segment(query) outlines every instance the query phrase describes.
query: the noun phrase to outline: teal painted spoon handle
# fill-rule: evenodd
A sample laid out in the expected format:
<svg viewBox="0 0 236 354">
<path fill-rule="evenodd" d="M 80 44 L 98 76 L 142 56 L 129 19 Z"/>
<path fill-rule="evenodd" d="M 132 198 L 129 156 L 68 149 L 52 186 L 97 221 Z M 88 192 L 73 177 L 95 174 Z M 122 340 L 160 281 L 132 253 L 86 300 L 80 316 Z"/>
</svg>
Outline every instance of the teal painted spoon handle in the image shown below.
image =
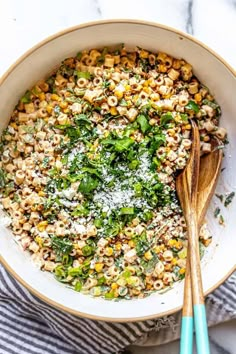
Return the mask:
<svg viewBox="0 0 236 354">
<path fill-rule="evenodd" d="M 208 330 L 206 314 L 205 304 L 195 304 L 193 308 L 194 312 L 194 321 L 196 336 L 197 352 L 200 354 L 210 354 L 210 348 L 209 343 Z"/>
<path fill-rule="evenodd" d="M 185 316 L 183 318 L 182 316 L 181 326 L 181 330 L 180 349 L 180 354 L 192 354 L 193 352 L 193 317 Z"/>
<path fill-rule="evenodd" d="M 198 354 L 210 354 L 208 331 L 203 291 L 201 270 L 199 249 L 198 232 L 198 226 L 197 217 L 196 213 L 194 209 L 190 209 L 187 217 L 188 231 L 190 263 L 192 297 L 194 312 L 194 324 L 196 337 L 197 351 Z"/>
<path fill-rule="evenodd" d="M 180 346 L 180 354 L 192 354 L 193 350 L 193 315 L 192 300 L 191 281 L 190 266 L 189 257 L 189 253 L 188 251 L 187 258 L 186 271 L 184 285 L 184 297 L 182 315 L 181 327 Z"/>
</svg>

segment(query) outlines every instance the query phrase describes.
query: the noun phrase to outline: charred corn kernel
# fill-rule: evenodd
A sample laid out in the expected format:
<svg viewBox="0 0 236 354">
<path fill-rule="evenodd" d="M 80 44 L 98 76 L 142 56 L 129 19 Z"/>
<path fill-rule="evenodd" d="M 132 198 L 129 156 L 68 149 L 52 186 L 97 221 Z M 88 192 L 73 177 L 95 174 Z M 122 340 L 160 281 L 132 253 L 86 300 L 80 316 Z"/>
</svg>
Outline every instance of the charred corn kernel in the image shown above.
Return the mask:
<svg viewBox="0 0 236 354">
<path fill-rule="evenodd" d="M 117 107 L 111 107 L 110 110 L 111 115 L 115 116 L 116 114 L 117 116 L 118 112 L 116 108 Z"/>
<path fill-rule="evenodd" d="M 144 256 L 146 260 L 151 260 L 153 257 L 151 251 L 150 250 L 146 252 L 145 252 Z"/>
<path fill-rule="evenodd" d="M 210 141 L 210 138 L 207 134 L 205 137 L 204 135 L 203 141 L 206 142 Z"/>
<path fill-rule="evenodd" d="M 47 105 L 46 110 L 49 114 L 52 113 L 53 109 L 54 108 L 50 105 Z"/>
<path fill-rule="evenodd" d="M 60 107 L 60 108 L 64 109 L 68 107 L 68 102 L 66 101 L 62 101 L 62 103 L 61 101 L 59 105 Z"/>
<path fill-rule="evenodd" d="M 121 250 L 122 245 L 120 244 L 122 243 L 117 243 L 115 247 L 117 251 L 118 249 L 118 251 Z"/>
<path fill-rule="evenodd" d="M 43 197 L 47 194 L 43 191 L 39 191 L 38 194 L 39 196 Z"/>
<path fill-rule="evenodd" d="M 200 103 L 202 101 L 202 97 L 200 93 L 196 93 L 194 96 L 195 101 L 198 103 Z"/>
<path fill-rule="evenodd" d="M 60 99 L 60 97 L 56 94 L 52 94 L 51 96 L 51 100 L 55 101 L 59 101 Z"/>
<path fill-rule="evenodd" d="M 46 93 L 42 92 L 38 94 L 38 97 L 40 101 L 44 101 L 45 99 L 45 94 Z"/>
<path fill-rule="evenodd" d="M 132 248 L 136 247 L 135 246 L 135 244 L 133 240 L 130 240 L 128 243 L 128 245 Z"/>
<path fill-rule="evenodd" d="M 105 255 L 109 256 L 113 255 L 113 249 L 110 247 L 106 247 L 105 250 Z"/>
<path fill-rule="evenodd" d="M 202 240 L 202 242 L 206 248 L 207 246 L 208 248 L 209 244 L 213 241 L 211 240 L 213 239 L 209 238 L 205 240 Z"/>
<path fill-rule="evenodd" d="M 166 266 L 164 267 L 166 271 L 168 271 L 172 269 L 172 265 L 173 264 L 169 263 L 164 265 Z"/>
<path fill-rule="evenodd" d="M 16 123 L 14 122 L 13 122 L 9 125 L 16 130 L 18 129 L 18 127 Z"/>
<path fill-rule="evenodd" d="M 44 92 L 48 92 L 49 88 L 49 85 L 45 82 L 43 82 L 39 84 L 40 89 Z"/>
<path fill-rule="evenodd" d="M 111 289 L 114 290 L 118 288 L 118 284 L 116 283 L 112 283 L 111 285 Z"/>
<path fill-rule="evenodd" d="M 174 129 L 169 129 L 168 132 L 169 136 L 173 137 L 176 133 Z"/>
<path fill-rule="evenodd" d="M 37 225 L 37 229 L 41 232 L 43 232 L 48 224 L 48 222 L 46 221 L 42 221 Z"/>
<path fill-rule="evenodd" d="M 175 258 L 173 258 L 171 262 L 172 265 L 176 265 L 177 263 L 177 259 Z"/>
<path fill-rule="evenodd" d="M 186 130 L 191 130 L 191 124 L 186 124 L 185 127 Z"/>
<path fill-rule="evenodd" d="M 158 66 L 158 70 L 163 73 L 167 72 L 167 67 L 163 64 L 159 64 Z"/>
<path fill-rule="evenodd" d="M 36 235 L 35 240 L 40 247 L 44 246 L 43 245 L 43 239 L 39 236 L 37 236 Z"/>
<path fill-rule="evenodd" d="M 130 90 L 131 86 L 128 84 L 125 85 L 125 90 L 128 91 Z"/>
<path fill-rule="evenodd" d="M 147 284 L 146 287 L 146 289 L 150 290 L 152 288 L 152 284 Z"/>
<path fill-rule="evenodd" d="M 114 90 L 114 95 L 119 99 L 123 98 L 123 91 L 120 91 L 116 90 L 115 92 Z"/>
<path fill-rule="evenodd" d="M 139 54 L 140 58 L 147 59 L 149 55 L 149 52 L 145 50 L 142 49 Z"/>
<path fill-rule="evenodd" d="M 181 268 L 179 271 L 180 276 L 181 275 L 185 274 L 186 269 L 185 268 Z"/>
</svg>

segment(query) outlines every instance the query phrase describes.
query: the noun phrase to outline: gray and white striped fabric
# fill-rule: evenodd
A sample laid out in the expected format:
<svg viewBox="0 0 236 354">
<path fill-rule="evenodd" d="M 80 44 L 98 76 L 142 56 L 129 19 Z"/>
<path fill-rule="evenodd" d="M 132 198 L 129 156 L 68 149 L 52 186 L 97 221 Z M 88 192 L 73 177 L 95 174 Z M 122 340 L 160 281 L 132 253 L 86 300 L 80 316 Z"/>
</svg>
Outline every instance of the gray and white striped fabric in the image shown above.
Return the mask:
<svg viewBox="0 0 236 354">
<path fill-rule="evenodd" d="M 180 328 L 179 324 L 180 318 L 180 313 L 160 319 L 126 324 L 100 322 L 81 318 L 65 313 L 54 308 L 43 302 L 31 294 L 5 271 L 5 270 L 0 264 L 0 354 L 67 354 L 111 354 L 118 353 L 131 344 L 143 343 L 148 340 L 148 336 L 155 330 L 158 344 L 164 343 L 178 338 Z M 223 285 L 206 299 L 209 325 L 211 325 L 234 318 L 236 318 L 236 274 L 233 274 Z"/>
</svg>

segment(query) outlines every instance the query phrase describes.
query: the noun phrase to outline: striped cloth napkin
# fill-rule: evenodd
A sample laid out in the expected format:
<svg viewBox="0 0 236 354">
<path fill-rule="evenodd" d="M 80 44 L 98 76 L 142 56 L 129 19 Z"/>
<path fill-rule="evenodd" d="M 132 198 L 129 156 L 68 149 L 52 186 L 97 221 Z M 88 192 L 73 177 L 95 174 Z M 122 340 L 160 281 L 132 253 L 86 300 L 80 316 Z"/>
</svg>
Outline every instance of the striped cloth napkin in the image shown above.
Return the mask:
<svg viewBox="0 0 236 354">
<path fill-rule="evenodd" d="M 181 313 L 159 319 L 133 323 L 110 323 L 95 321 L 74 316 L 58 310 L 41 301 L 30 293 L 6 272 L 6 271 L 0 264 L 0 354 L 95 354 L 113 354 L 122 352 L 126 347 L 132 344 L 141 344 L 147 341 L 149 336 L 156 330 L 156 344 L 163 344 L 178 338 L 180 331 L 180 324 Z M 212 294 L 208 296 L 206 301 L 208 316 L 208 322 L 209 326 L 221 322 L 236 318 L 236 272 L 220 287 Z"/>
</svg>

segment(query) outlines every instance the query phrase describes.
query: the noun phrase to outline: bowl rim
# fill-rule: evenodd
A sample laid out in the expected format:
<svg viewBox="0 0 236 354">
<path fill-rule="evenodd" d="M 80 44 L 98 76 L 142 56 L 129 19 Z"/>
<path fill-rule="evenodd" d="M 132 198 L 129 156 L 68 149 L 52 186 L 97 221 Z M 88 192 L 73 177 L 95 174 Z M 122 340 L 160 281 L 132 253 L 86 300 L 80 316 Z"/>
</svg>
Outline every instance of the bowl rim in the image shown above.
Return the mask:
<svg viewBox="0 0 236 354">
<path fill-rule="evenodd" d="M 180 36 L 193 42 L 207 51 L 223 64 L 231 73 L 236 78 L 236 70 L 224 59 L 217 53 L 201 41 L 191 35 L 167 25 L 149 21 L 136 19 L 107 19 L 105 20 L 101 20 L 91 21 L 70 27 L 57 32 L 40 41 L 40 42 L 29 49 L 14 62 L 0 78 L 0 86 L 2 85 L 15 68 L 17 68 L 27 57 L 46 44 L 66 34 L 82 29 L 99 25 L 119 23 L 119 24 L 123 23 L 143 25 L 154 27 L 178 34 Z M 182 309 L 182 305 L 170 310 L 147 316 L 128 318 L 109 318 L 101 316 L 92 315 L 72 309 L 49 298 L 42 293 L 35 289 L 21 277 L 17 273 L 8 263 L 4 257 L 0 253 L 0 262 L 5 268 L 15 279 L 35 296 L 57 309 L 74 315 L 94 320 L 110 322 L 118 322 L 122 323 L 149 320 L 166 316 L 171 315 Z M 205 296 L 212 292 L 222 284 L 236 269 L 236 263 L 235 266 L 230 269 L 218 282 L 204 293 Z"/>
</svg>

